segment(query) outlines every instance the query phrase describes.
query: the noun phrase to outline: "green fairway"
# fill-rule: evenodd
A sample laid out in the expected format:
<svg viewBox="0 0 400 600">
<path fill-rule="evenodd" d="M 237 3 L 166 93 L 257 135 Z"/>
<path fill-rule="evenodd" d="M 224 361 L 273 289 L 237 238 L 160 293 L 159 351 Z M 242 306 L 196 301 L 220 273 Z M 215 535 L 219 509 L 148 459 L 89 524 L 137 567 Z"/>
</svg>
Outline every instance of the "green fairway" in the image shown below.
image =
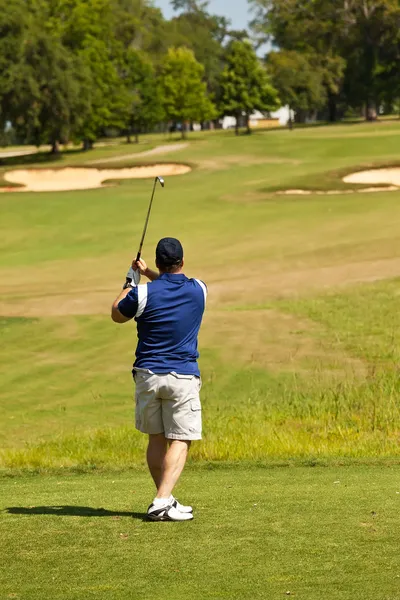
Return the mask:
<svg viewBox="0 0 400 600">
<path fill-rule="evenodd" d="M 389 121 L 381 123 L 260 132 L 250 137 L 235 138 L 231 132 L 196 134 L 186 146 L 156 159 L 192 164 L 192 174 L 168 178 L 165 190 L 158 193 L 143 254 L 151 264 L 156 240 L 165 235 L 180 237 L 185 245 L 187 274 L 205 279 L 210 289 L 208 309 L 201 336 L 205 439 L 193 449 L 192 460 L 326 460 L 344 457 L 392 457 L 398 455 L 399 408 L 398 345 L 399 320 L 397 302 L 400 271 L 400 192 L 357 193 L 340 195 L 278 196 L 272 190 L 298 187 L 323 188 L 345 187 L 339 175 L 364 166 L 397 163 L 400 123 Z M 2 443 L 1 464 L 4 468 L 97 467 L 124 467 L 143 461 L 144 440 L 133 429 L 132 385 L 130 371 L 136 338 L 132 324 L 121 328 L 110 322 L 109 308 L 121 285 L 130 260 L 136 251 L 151 190 L 150 181 L 125 181 L 113 187 L 83 192 L 1 194 L 0 312 L 2 316 L 0 439 Z M 120 144 L 85 153 L 65 154 L 56 165 L 81 164 L 116 158 L 129 165 L 136 161 L 126 157 L 128 145 Z M 151 136 L 131 152 L 169 143 L 163 136 Z"/>
<path fill-rule="evenodd" d="M 200 342 L 203 383 L 204 441 L 195 444 L 177 497 L 196 506 L 196 521 L 188 524 L 153 524 L 142 519 L 154 492 L 143 466 L 146 439 L 133 428 L 133 388 L 130 371 L 136 339 L 134 325 L 116 326 L 109 317 L 110 306 L 122 284 L 129 262 L 136 252 L 151 189 L 151 181 L 125 181 L 115 186 L 83 192 L 1 194 L 0 315 L 2 342 L 0 352 L 0 468 L 4 475 L 0 488 L 0 526 L 1 544 L 0 598 L 127 598 L 178 600 L 278 598 L 283 597 L 376 600 L 400 600 L 398 546 L 399 462 L 400 403 L 399 359 L 400 191 L 299 196 L 275 194 L 276 189 L 349 190 L 340 177 L 361 167 L 398 163 L 400 123 L 381 123 L 267 132 L 237 139 L 230 133 L 197 134 L 186 147 L 153 160 L 192 164 L 191 174 L 170 178 L 156 198 L 144 254 L 151 265 L 156 241 L 166 234 L 183 239 L 188 275 L 203 278 L 211 291 Z M 130 152 L 125 144 L 62 155 L 56 167 L 111 160 L 113 168 L 143 162 L 139 152 L 168 142 L 160 136 L 152 136 Z"/>
<path fill-rule="evenodd" d="M 30 600 L 100 598 L 159 600 L 196 600 L 224 598 L 242 600 L 283 598 L 287 594 L 296 598 L 342 600 L 396 600 L 400 599 L 398 550 L 400 489 L 398 468 L 365 467 L 276 469 L 239 468 L 188 471 L 179 490 L 179 499 L 195 502 L 195 520 L 191 523 L 149 523 L 142 519 L 152 492 L 149 476 L 141 471 L 114 475 L 54 476 L 2 479 L 0 491 L 0 528 L 2 540 L 0 552 L 0 597 Z"/>
</svg>

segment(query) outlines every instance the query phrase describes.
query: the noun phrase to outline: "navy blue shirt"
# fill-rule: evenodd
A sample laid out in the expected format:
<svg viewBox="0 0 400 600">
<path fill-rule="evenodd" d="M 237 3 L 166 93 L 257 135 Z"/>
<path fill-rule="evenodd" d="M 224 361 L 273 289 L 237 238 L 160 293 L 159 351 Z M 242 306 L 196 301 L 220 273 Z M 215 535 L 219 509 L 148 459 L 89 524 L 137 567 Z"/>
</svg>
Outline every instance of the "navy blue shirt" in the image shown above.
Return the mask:
<svg viewBox="0 0 400 600">
<path fill-rule="evenodd" d="M 122 315 L 128 318 L 135 318 L 137 323 L 138 343 L 134 367 L 148 369 L 157 374 L 163 374 L 173 372 L 179 374 L 200 376 L 197 360 L 199 356 L 198 349 L 198 335 L 206 303 L 207 289 L 205 284 L 199 280 L 189 279 L 184 274 L 171 274 L 165 273 L 153 282 L 133 288 L 124 299 L 119 302 L 118 309 Z"/>
</svg>

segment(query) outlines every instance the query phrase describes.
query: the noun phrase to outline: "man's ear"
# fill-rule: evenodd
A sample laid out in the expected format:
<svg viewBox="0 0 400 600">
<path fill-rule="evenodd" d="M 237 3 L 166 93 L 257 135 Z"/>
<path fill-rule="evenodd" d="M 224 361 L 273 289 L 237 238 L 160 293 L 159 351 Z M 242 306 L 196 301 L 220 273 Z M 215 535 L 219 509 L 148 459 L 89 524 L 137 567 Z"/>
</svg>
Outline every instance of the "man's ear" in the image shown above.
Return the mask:
<svg viewBox="0 0 400 600">
<path fill-rule="evenodd" d="M 181 268 L 183 268 L 185 263 L 184 258 L 183 256 L 181 264 Z"/>
</svg>

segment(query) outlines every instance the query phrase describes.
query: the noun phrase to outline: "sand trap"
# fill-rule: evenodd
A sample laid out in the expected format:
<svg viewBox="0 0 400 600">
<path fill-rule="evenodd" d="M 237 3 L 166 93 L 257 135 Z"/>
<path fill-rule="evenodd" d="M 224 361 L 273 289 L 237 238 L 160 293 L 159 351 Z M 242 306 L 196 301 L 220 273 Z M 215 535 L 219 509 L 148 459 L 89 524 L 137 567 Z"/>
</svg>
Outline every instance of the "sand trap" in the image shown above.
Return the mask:
<svg viewBox="0 0 400 600">
<path fill-rule="evenodd" d="M 360 189 L 316 191 L 297 189 L 291 189 L 277 192 L 277 194 L 284 195 L 332 195 L 362 193 L 370 193 L 395 191 L 399 191 L 400 187 L 400 167 L 385 168 L 362 171 L 351 174 L 343 178 L 344 182 L 350 184 L 370 185 L 370 187 Z M 382 187 L 373 187 L 379 185 Z"/>
<path fill-rule="evenodd" d="M 385 168 L 362 171 L 348 175 L 342 180 L 346 183 L 355 184 L 368 184 L 372 185 L 385 184 L 400 187 L 400 167 L 395 168 Z"/>
<path fill-rule="evenodd" d="M 341 195 L 345 194 L 366 193 L 373 193 L 385 191 L 386 192 L 393 191 L 397 191 L 400 189 L 395 185 L 390 186 L 364 188 L 356 190 L 351 189 L 349 190 L 333 190 L 319 191 L 317 190 L 313 191 L 309 190 L 295 189 L 281 191 L 275 192 L 279 195 Z"/>
<path fill-rule="evenodd" d="M 25 187 L 13 188 L 0 188 L 0 191 L 9 192 L 33 192 L 79 190 L 98 188 L 103 187 L 103 182 L 111 180 L 152 178 L 158 176 L 164 177 L 187 174 L 192 170 L 189 166 L 177 164 L 160 164 L 156 165 L 117 169 L 74 168 L 54 169 L 43 169 L 15 170 L 7 172 L 4 176 L 5 180 L 11 183 L 23 185 Z"/>
</svg>

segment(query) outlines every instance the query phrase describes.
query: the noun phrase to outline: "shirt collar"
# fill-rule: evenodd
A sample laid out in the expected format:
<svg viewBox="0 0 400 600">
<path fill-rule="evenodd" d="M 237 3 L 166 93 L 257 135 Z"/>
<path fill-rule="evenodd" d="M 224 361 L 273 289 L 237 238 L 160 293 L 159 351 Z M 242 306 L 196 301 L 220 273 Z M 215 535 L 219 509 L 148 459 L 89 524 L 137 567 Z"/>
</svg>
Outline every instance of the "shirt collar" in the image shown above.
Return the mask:
<svg viewBox="0 0 400 600">
<path fill-rule="evenodd" d="M 188 278 L 182 273 L 175 274 L 171 273 L 164 273 L 158 277 L 161 279 L 172 281 L 180 282 L 185 280 Z"/>
</svg>

